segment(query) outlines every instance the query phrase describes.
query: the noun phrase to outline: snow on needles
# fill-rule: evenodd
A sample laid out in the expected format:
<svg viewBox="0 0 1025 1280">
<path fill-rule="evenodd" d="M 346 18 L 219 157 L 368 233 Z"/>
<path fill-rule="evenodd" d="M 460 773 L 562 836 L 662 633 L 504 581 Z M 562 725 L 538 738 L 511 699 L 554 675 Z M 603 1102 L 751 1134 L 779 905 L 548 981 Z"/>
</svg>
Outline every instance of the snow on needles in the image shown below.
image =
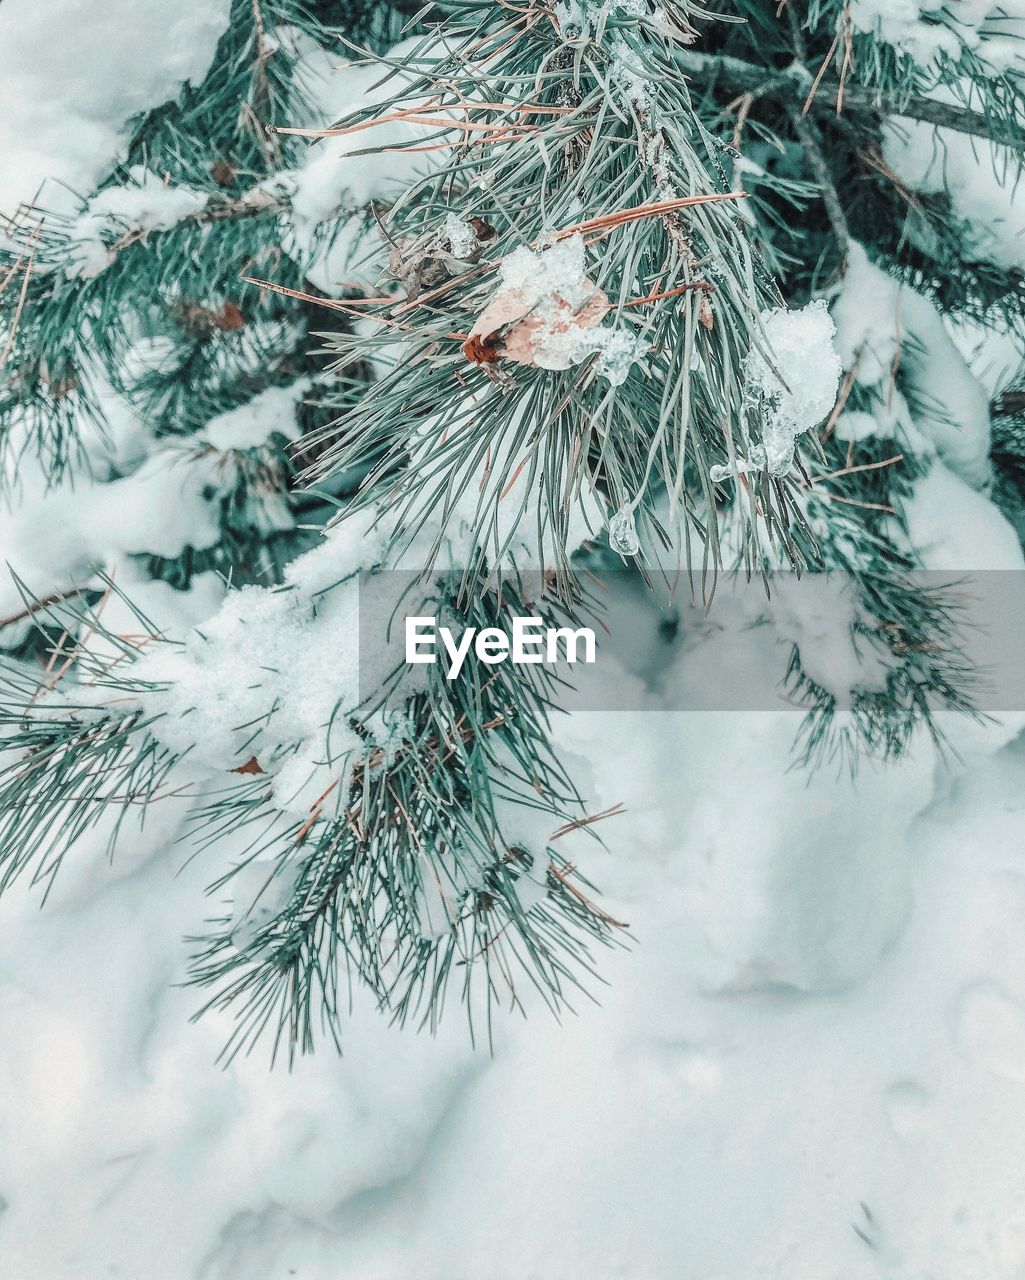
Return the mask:
<svg viewBox="0 0 1025 1280">
<path fill-rule="evenodd" d="M 206 194 L 185 186 L 171 186 L 140 164 L 129 169 L 129 183 L 107 187 L 91 198 L 69 231 L 69 275 L 89 278 L 100 274 L 114 259 L 117 242 L 151 231 L 169 229 L 185 218 L 199 214 L 206 206 L 208 199 Z"/>
<path fill-rule="evenodd" d="M 897 427 L 927 453 L 931 449 L 970 486 L 983 489 L 991 479 L 989 407 L 985 391 L 971 373 L 935 307 L 928 299 L 876 267 L 859 244 L 850 244 L 847 271 L 832 309 L 837 332 L 836 343 L 845 368 L 853 371 L 856 383 L 873 392 L 878 403 L 877 416 L 883 426 L 879 434 L 892 435 Z M 899 372 L 903 391 L 894 382 Z"/>
<path fill-rule="evenodd" d="M 270 193 L 286 196 L 291 208 L 291 230 L 285 247 L 302 261 L 308 280 L 334 297 L 346 283 L 359 279 L 372 284 L 377 278 L 375 252 L 381 248 L 376 238 L 365 244 L 366 222 L 362 212 L 373 200 L 386 200 L 431 164 L 423 155 L 402 149 L 426 139 L 432 127 L 397 121 L 373 129 L 373 145 L 386 149 L 379 154 L 364 154 L 368 138 L 363 132 L 319 139 L 310 148 L 301 166 L 278 175 L 265 184 Z M 385 67 L 371 60 L 340 64 L 339 56 L 283 27 L 276 30 L 275 39 L 291 45 L 298 58 L 294 76 L 315 109 L 308 123 L 316 128 L 344 117 L 355 108 L 383 101 L 401 85 L 412 83 L 416 76 L 397 72 L 382 83 Z M 400 62 L 414 51 L 418 42 L 414 37 L 391 48 L 389 58 Z M 319 234 L 324 223 L 338 221 L 330 237 Z"/>
<path fill-rule="evenodd" d="M 833 408 L 841 373 L 840 359 L 833 344 L 834 326 L 825 303 L 818 299 L 800 310 L 773 309 L 762 314 L 761 321 L 768 351 L 753 346 L 745 362 L 746 394 L 760 404 L 763 412 L 762 441 L 764 464 L 772 475 L 784 475 L 792 464 L 797 438 L 819 424 Z"/>
<path fill-rule="evenodd" d="M 332 531 L 321 545 L 290 565 L 283 588 L 246 587 L 229 593 L 219 612 L 180 644 L 155 646 L 141 658 L 135 669 L 140 680 L 153 686 L 140 696 L 147 714 L 156 717 L 151 731 L 165 746 L 222 775 L 256 754 L 262 769 L 274 776 L 274 800 L 286 812 L 308 813 L 311 799 L 325 788 L 319 777 L 336 762 L 362 749 L 362 741 L 348 725 L 346 715 L 358 705 L 359 607 L 358 571 L 383 557 L 387 539 L 384 532 L 373 528 L 373 513 L 367 511 Z"/>
<path fill-rule="evenodd" d="M 886 163 L 908 186 L 925 195 L 944 194 L 949 198 L 961 237 L 975 255 L 1008 272 L 1025 268 L 1025 219 L 1020 180 L 1020 158 L 1004 146 L 922 122 L 901 120 L 888 124 L 883 133 L 883 152 Z M 932 97 L 953 100 L 953 94 L 938 87 Z"/>
<path fill-rule="evenodd" d="M 253 754 L 272 753 L 323 732 L 339 704 L 355 705 L 358 630 L 354 589 L 338 586 L 316 603 L 294 591 L 244 587 L 230 593 L 218 613 L 181 646 L 163 646 L 143 657 L 137 665 L 138 677 L 158 687 L 143 697 L 146 712 L 162 716 L 152 731 L 167 747 L 217 771 L 228 771 Z M 271 760 L 260 759 L 266 769 Z"/>
<path fill-rule="evenodd" d="M 987 62 L 996 70 L 1008 70 L 1022 59 L 1021 33 L 1013 28 L 1025 15 L 1019 0 L 1001 3 L 997 0 L 955 0 L 951 3 L 940 0 L 851 0 L 848 7 L 854 31 L 875 35 L 910 56 L 922 66 L 929 67 L 945 57 L 956 60 L 966 51 Z"/>
<path fill-rule="evenodd" d="M 122 126 L 131 117 L 173 97 L 185 81 L 197 82 L 206 72 L 228 20 L 230 0 L 175 0 L 175 4 L 144 0 L 3 0 L 0 12 L 0 211 L 11 213 L 19 203 L 31 201 L 46 181 L 45 207 L 74 208 L 72 190 L 89 191 L 127 142 Z"/>
<path fill-rule="evenodd" d="M 625 330 L 601 325 L 600 321 L 612 309 L 607 295 L 586 276 L 586 253 L 583 237 L 577 233 L 536 252 L 524 245 L 502 259 L 497 292 L 470 332 L 486 335 L 505 323 L 514 325 L 506 336 L 503 354 L 517 362 L 551 370 L 565 370 L 596 354 L 595 370 L 613 386 L 622 385 L 634 364 L 647 352 L 646 342 Z"/>
<path fill-rule="evenodd" d="M 298 402 L 312 384 L 310 378 L 303 378 L 285 387 L 269 387 L 237 408 L 216 416 L 198 433 L 198 437 L 220 451 L 252 449 L 265 445 L 272 435 L 278 434 L 289 440 L 298 439 L 300 432 L 296 411 Z"/>
</svg>

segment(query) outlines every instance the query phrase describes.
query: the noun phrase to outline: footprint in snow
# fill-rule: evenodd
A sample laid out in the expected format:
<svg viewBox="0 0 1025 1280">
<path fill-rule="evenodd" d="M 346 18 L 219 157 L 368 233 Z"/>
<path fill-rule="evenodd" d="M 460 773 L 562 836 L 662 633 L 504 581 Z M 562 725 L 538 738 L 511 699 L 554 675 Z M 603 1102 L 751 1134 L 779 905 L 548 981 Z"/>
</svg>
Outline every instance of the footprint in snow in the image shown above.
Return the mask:
<svg viewBox="0 0 1025 1280">
<path fill-rule="evenodd" d="M 933 1119 L 932 1096 L 926 1088 L 912 1080 L 900 1080 L 891 1084 L 884 1092 L 884 1105 L 889 1126 L 895 1137 L 904 1141 L 912 1141 L 930 1127 Z"/>
</svg>

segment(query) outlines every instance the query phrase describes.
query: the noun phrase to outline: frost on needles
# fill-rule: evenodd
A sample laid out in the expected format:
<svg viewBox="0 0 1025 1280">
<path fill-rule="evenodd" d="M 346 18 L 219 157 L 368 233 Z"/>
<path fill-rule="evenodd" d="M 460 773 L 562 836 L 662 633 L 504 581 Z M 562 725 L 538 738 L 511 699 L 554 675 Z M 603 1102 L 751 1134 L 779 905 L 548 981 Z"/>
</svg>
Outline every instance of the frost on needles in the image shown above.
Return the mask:
<svg viewBox="0 0 1025 1280">
<path fill-rule="evenodd" d="M 1021 218 L 1011 197 L 1022 151 L 1021 62 L 1007 20 L 983 7 L 828 0 L 740 1 L 726 23 L 696 3 L 440 4 L 410 21 L 418 6 L 235 3 L 196 26 L 196 47 L 131 121 L 116 119 L 74 175 L 84 188 L 19 191 L 0 239 L 0 437 L 10 510 L 3 520 L 12 576 L 0 595 L 4 745 L 0 814 L 4 888 L 23 873 L 45 884 L 87 828 L 136 836 L 145 813 L 180 806 L 189 850 L 208 860 L 215 912 L 197 902 L 191 976 L 237 1017 L 234 1051 L 266 1033 L 289 1054 L 343 1032 L 348 974 L 368 984 L 386 1014 L 433 1026 L 452 986 L 485 1040 L 494 1006 L 562 1008 L 592 983 L 598 948 L 625 931 L 586 878 L 600 868 L 600 835 L 628 845 L 629 826 L 586 812 L 548 734 L 561 690 L 535 671 L 471 669 L 415 687 L 396 669 L 362 700 L 356 677 L 357 575 L 413 568 L 424 605 L 465 627 L 489 627 L 527 610 L 564 623 L 594 608 L 585 573 L 693 571 L 697 592 L 718 575 L 830 571 L 805 593 L 796 582 L 765 610 L 786 652 L 786 694 L 807 710 L 796 751 L 809 766 L 894 758 L 922 730 L 941 740 L 944 715 L 970 712 L 973 672 L 960 644 L 957 599 L 915 581 L 932 494 L 992 492 L 1016 527 L 1025 529 L 1025 438 L 1013 380 L 986 389 L 970 360 L 972 332 L 998 330 L 1022 350 Z M 527 569 L 545 571 L 546 592 L 529 595 Z M 990 394 L 1003 406 L 994 451 Z"/>
</svg>

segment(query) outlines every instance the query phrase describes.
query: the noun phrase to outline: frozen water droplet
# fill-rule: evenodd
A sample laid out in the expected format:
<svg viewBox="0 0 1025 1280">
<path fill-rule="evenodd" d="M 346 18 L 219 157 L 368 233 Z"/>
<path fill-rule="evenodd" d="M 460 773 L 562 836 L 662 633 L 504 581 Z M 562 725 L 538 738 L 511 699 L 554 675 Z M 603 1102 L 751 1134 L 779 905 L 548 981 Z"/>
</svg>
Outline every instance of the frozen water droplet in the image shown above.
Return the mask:
<svg viewBox="0 0 1025 1280">
<path fill-rule="evenodd" d="M 640 550 L 640 542 L 637 532 L 634 517 L 631 510 L 625 508 L 614 514 L 609 523 L 609 539 L 611 548 L 620 554 L 626 556 L 636 556 Z"/>
</svg>

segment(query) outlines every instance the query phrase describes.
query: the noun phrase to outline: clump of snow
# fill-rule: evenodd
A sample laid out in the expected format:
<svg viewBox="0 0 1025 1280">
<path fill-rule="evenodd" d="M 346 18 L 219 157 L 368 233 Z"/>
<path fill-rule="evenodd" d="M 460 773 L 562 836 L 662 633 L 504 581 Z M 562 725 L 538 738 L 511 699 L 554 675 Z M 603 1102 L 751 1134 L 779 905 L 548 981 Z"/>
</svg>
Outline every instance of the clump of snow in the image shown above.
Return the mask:
<svg viewBox="0 0 1025 1280">
<path fill-rule="evenodd" d="M 2 0 L 0 16 L 0 210 L 11 213 L 19 203 L 32 201 L 45 181 L 48 185 L 42 205 L 72 211 L 76 192 L 89 192 L 127 144 L 123 126 L 128 119 L 171 98 L 185 82 L 196 82 L 205 75 L 228 20 L 230 0 L 179 0 L 173 5 L 133 0 L 94 0 L 85 7 L 77 0 Z"/>
<path fill-rule="evenodd" d="M 25 488 L 12 512 L 0 512 L 0 559 L 39 597 L 97 582 L 96 573 L 113 570 L 127 556 L 146 554 L 175 559 L 189 547 L 200 550 L 215 546 L 223 539 L 222 499 L 234 491 L 243 461 L 232 454 L 263 446 L 274 433 L 293 440 L 299 435 L 295 408 L 310 381 L 301 378 L 289 386 L 268 389 L 240 407 L 214 418 L 190 440 L 170 440 L 157 447 L 127 402 L 104 386 L 96 388 L 108 427 L 89 458 L 95 480 L 66 477 L 62 483 L 49 486 L 42 477 Z M 269 533 L 295 527 L 286 496 L 276 488 L 251 485 L 247 513 L 253 527 Z M 0 618 L 17 613 L 24 607 L 10 571 L 0 575 Z M 165 359 L 163 346 L 139 343 L 134 355 L 140 366 Z M 103 471 L 125 473 L 103 480 Z"/>
<path fill-rule="evenodd" d="M 583 237 L 576 233 L 536 252 L 524 245 L 502 259 L 495 296 L 470 333 L 489 332 L 506 323 L 513 326 L 506 336 L 503 354 L 514 361 L 550 370 L 564 370 L 597 355 L 595 371 L 615 387 L 623 384 L 635 363 L 645 355 L 649 345 L 639 336 L 618 328 L 599 324 L 611 308 L 607 296 L 586 275 L 586 252 Z"/>
<path fill-rule="evenodd" d="M 896 120 L 884 129 L 883 150 L 887 165 L 911 188 L 925 194 L 943 193 L 949 198 L 954 215 L 960 220 L 966 255 L 992 262 L 995 266 L 1010 271 L 1025 269 L 1025 210 L 1022 203 L 1019 159 L 1005 148 L 958 132 L 911 120 Z M 934 96 L 944 96 L 938 89 Z"/>
<path fill-rule="evenodd" d="M 91 583 L 97 570 L 111 567 L 122 555 L 146 553 L 170 557 L 179 556 L 187 545 L 200 549 L 218 544 L 222 535 L 217 501 L 222 479 L 214 453 L 202 459 L 163 453 L 146 460 L 132 475 L 106 483 L 66 486 L 26 498 L 13 513 L 0 515 L 0 547 L 4 561 L 38 597 Z M 23 604 L 10 574 L 0 576 L 0 616 L 18 612 Z"/>
<path fill-rule="evenodd" d="M 378 519 L 374 508 L 366 508 L 352 515 L 347 514 L 344 520 L 330 529 L 319 546 L 292 561 L 286 568 L 285 580 L 288 585 L 296 587 L 303 596 L 313 598 L 364 569 L 370 570 L 383 562 L 394 526 L 387 521 Z"/>
<path fill-rule="evenodd" d="M 1006 706 L 1014 712 L 1001 718 L 1004 722 L 1021 727 L 1023 718 L 1020 712 L 1022 595 L 1018 587 L 1025 573 L 1025 556 L 1017 533 L 992 502 L 937 460 L 924 476 L 918 477 L 901 505 L 908 549 L 924 569 L 957 584 L 955 600 L 967 611 L 960 637 L 967 662 L 980 679 L 984 705 Z M 967 746 L 971 743 L 970 725 L 956 728 Z M 905 531 L 894 527 L 890 536 L 899 545 Z"/>
<path fill-rule="evenodd" d="M 1025 338 L 1010 328 L 996 330 L 972 317 L 961 316 L 950 323 L 951 334 L 970 369 L 981 385 L 987 397 L 991 399 L 1025 379 Z"/>
<path fill-rule="evenodd" d="M 765 336 L 767 352 L 756 346 L 751 349 L 745 361 L 745 392 L 763 410 L 762 443 L 766 466 L 772 475 L 784 475 L 792 463 L 798 437 L 821 423 L 833 407 L 841 373 L 840 359 L 833 344 L 834 326 L 825 303 L 818 299 L 797 312 L 778 308 L 761 314 L 761 323 Z"/>
<path fill-rule="evenodd" d="M 207 206 L 208 196 L 187 186 L 172 186 L 141 165 L 134 165 L 129 170 L 130 183 L 107 187 L 91 198 L 68 232 L 69 275 L 89 278 L 100 274 L 113 260 L 116 252 L 114 245 L 123 238 L 171 228 L 183 220 L 198 214 Z"/>
<path fill-rule="evenodd" d="M 941 55 L 957 58 L 960 46 L 957 36 L 948 26 L 923 21 L 923 13 L 935 5 L 921 3 L 917 0 L 852 0 L 849 11 L 852 25 L 855 31 L 868 33 L 902 50 L 925 66 Z"/>
<path fill-rule="evenodd" d="M 142 696 L 147 713 L 159 717 L 152 732 L 167 746 L 201 766 L 223 772 L 257 755 L 261 767 L 272 774 L 272 795 L 283 812 L 305 814 L 363 744 L 345 717 L 359 702 L 359 570 L 372 568 L 385 556 L 388 526 L 373 528 L 374 512 L 365 511 L 329 531 L 321 545 L 289 564 L 283 588 L 246 587 L 229 593 L 220 611 L 181 645 L 161 645 L 144 654 L 132 673 L 157 687 Z"/>
<path fill-rule="evenodd" d="M 297 417 L 297 405 L 311 385 L 310 378 L 302 378 L 286 387 L 270 387 L 242 405 L 210 420 L 196 437 L 220 451 L 253 449 L 265 445 L 272 435 L 277 434 L 288 440 L 296 440 L 300 433 Z"/>
<path fill-rule="evenodd" d="M 932 68 L 944 58 L 957 59 L 968 50 L 998 72 L 1021 67 L 1022 55 L 1019 25 L 1022 15 L 1000 0 L 954 0 L 953 4 L 938 0 L 850 0 L 848 10 L 854 31 L 869 34 L 894 46 L 925 68 Z"/>
<path fill-rule="evenodd" d="M 911 494 L 903 503 L 903 513 L 908 532 L 908 543 L 925 569 L 957 573 L 985 570 L 1022 571 L 1025 567 L 1021 545 L 1014 529 L 993 503 L 940 462 L 914 482 Z"/>
<path fill-rule="evenodd" d="M 879 637 L 858 630 L 858 624 L 866 621 L 853 584 L 844 574 L 813 573 L 799 579 L 794 575 L 779 573 L 772 577 L 772 597 L 768 612 L 781 636 L 795 645 L 800 654 L 802 670 L 808 677 L 835 697 L 840 707 L 849 707 L 854 692 L 883 689 L 893 665 L 892 653 Z"/>
<path fill-rule="evenodd" d="M 893 435 L 893 422 L 885 420 L 882 415 L 878 417 L 863 411 L 848 410 L 838 415 L 834 427 L 834 436 L 840 441 L 858 443 L 871 438 L 886 438 Z"/>
<path fill-rule="evenodd" d="M 88 531 L 93 546 L 122 552 L 149 553 L 166 557 L 180 556 L 187 546 L 202 549 L 219 543 L 222 533 L 217 502 L 221 489 L 216 457 L 159 452 L 147 460 L 133 474 L 100 487 L 83 489 L 77 496 L 79 526 Z"/>
<path fill-rule="evenodd" d="M 90 665 L 124 662 L 123 651 L 110 637 L 130 638 L 132 643 L 144 643 L 151 632 L 165 639 L 181 639 L 216 613 L 225 596 L 226 583 L 218 573 L 210 572 L 194 575 L 187 589 L 178 590 L 161 581 L 150 578 L 145 569 L 130 559 L 123 559 L 114 567 L 113 580 L 117 587 L 103 598 L 101 613 L 103 628 L 86 631 L 81 640 L 81 648 L 91 659 Z"/>
<path fill-rule="evenodd" d="M 311 738 L 323 742 L 325 728 L 333 722 L 334 758 L 358 747 L 361 742 L 335 713 L 357 704 L 358 604 L 356 583 L 348 581 L 314 601 L 294 591 L 247 587 L 231 593 L 219 612 L 181 646 L 161 646 L 141 658 L 135 669 L 139 679 L 158 686 L 142 698 L 147 713 L 160 717 L 152 731 L 169 748 L 215 770 L 228 771 L 254 754 L 267 753 L 262 767 L 269 768 L 278 752 Z"/>
<path fill-rule="evenodd" d="M 991 481 L 989 407 L 985 391 L 972 375 L 937 310 L 930 301 L 872 264 L 860 244 L 850 245 L 847 272 L 831 309 L 836 328 L 836 345 L 845 368 L 853 372 L 856 383 L 875 392 L 883 419 L 889 422 L 880 434 L 915 431 L 926 449 L 933 448 L 947 465 L 976 488 L 983 488 Z M 903 396 L 896 380 L 898 373 L 909 395 Z"/>
<path fill-rule="evenodd" d="M 527 309 L 550 305 L 556 297 L 575 310 L 583 306 L 594 296 L 595 286 L 586 277 L 585 257 L 586 253 L 583 236 L 577 234 L 563 238 L 537 252 L 523 245 L 502 259 L 499 275 L 499 293 L 514 293 Z"/>
<path fill-rule="evenodd" d="M 613 387 L 622 386 L 633 367 L 648 353 L 649 345 L 644 338 L 621 329 L 604 326 L 592 332 L 589 354 L 596 354 L 595 371 Z"/>
<path fill-rule="evenodd" d="M 533 343 L 535 358 L 534 362 L 538 367 L 553 370 L 567 369 L 595 355 L 595 371 L 612 386 L 621 386 L 634 366 L 648 351 L 648 343 L 635 335 L 611 327 L 577 328 L 560 324 L 542 328 Z"/>
<path fill-rule="evenodd" d="M 361 211 L 374 200 L 388 201 L 438 159 L 405 148 L 419 144 L 438 127 L 397 121 L 377 126 L 370 130 L 315 140 L 301 166 L 276 178 L 271 187 L 286 196 L 290 206 L 290 235 L 286 247 L 300 258 L 311 282 L 333 295 L 354 279 L 374 284 L 380 263 L 372 252 L 368 263 L 362 263 L 366 226 Z M 322 128 L 357 108 L 381 102 L 415 80 L 415 72 L 400 72 L 380 85 L 387 68 L 372 59 L 346 65 L 334 52 L 302 43 L 294 76 L 314 105 L 309 125 Z M 414 53 L 420 41 L 411 37 L 389 51 L 389 58 L 400 62 Z M 338 220 L 330 236 L 323 236 L 324 223 Z M 452 114 L 431 108 L 431 114 L 442 120 Z M 382 148 L 381 153 L 356 155 L 368 147 Z M 295 40 L 280 28 L 278 37 Z"/>
</svg>

